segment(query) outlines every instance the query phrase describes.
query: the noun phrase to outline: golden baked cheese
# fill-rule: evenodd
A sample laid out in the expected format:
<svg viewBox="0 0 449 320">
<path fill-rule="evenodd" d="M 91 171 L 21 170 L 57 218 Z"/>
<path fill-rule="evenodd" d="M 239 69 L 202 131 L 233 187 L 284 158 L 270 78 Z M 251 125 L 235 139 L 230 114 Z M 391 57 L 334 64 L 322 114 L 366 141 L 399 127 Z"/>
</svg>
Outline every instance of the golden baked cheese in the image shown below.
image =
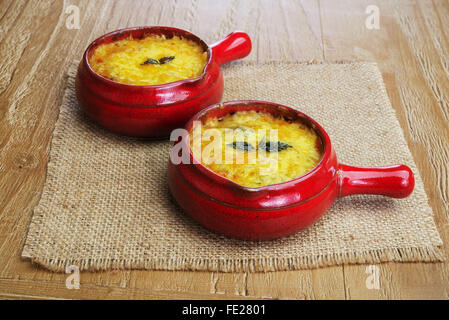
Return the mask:
<svg viewBox="0 0 449 320">
<path fill-rule="evenodd" d="M 228 115 L 220 119 L 216 118 L 207 119 L 205 123 L 197 123 L 190 134 L 190 145 L 195 158 L 208 168 L 218 174 L 246 187 L 257 187 L 289 181 L 305 174 L 314 168 L 322 158 L 319 138 L 314 130 L 302 123 L 288 121 L 283 118 L 275 117 L 268 113 L 252 111 L 241 111 Z"/>
<path fill-rule="evenodd" d="M 107 78 L 120 83 L 136 85 L 152 85 L 163 84 L 185 79 L 199 77 L 202 73 L 207 61 L 207 54 L 200 45 L 193 41 L 175 36 L 171 39 L 164 36 L 148 36 L 141 39 L 128 38 L 109 43 L 99 45 L 95 50 L 89 60 L 89 64 L 95 72 Z"/>
</svg>

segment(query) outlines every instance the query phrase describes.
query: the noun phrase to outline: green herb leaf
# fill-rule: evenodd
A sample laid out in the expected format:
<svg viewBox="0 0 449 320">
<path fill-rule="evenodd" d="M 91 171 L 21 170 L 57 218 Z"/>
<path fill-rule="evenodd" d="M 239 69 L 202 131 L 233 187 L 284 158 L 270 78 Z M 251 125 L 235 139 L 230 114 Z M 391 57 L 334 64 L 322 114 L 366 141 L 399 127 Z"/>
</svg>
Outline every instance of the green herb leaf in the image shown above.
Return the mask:
<svg viewBox="0 0 449 320">
<path fill-rule="evenodd" d="M 243 142 L 237 141 L 230 144 L 228 144 L 226 145 L 234 148 L 234 149 L 246 151 L 251 151 L 256 149 L 252 146 L 252 145 L 245 141 Z"/>
<path fill-rule="evenodd" d="M 169 62 L 173 60 L 176 57 L 172 56 L 167 56 L 158 60 L 156 59 L 149 58 L 140 65 L 144 65 L 159 64 L 164 64 Z"/>
<path fill-rule="evenodd" d="M 141 63 L 141 65 L 157 64 L 159 64 L 159 61 L 155 59 L 148 58 L 145 62 Z"/>
<path fill-rule="evenodd" d="M 171 61 L 176 57 L 172 56 L 167 56 L 165 57 L 164 57 L 160 59 L 159 60 L 159 64 L 164 64 Z"/>
<path fill-rule="evenodd" d="M 265 138 L 259 143 L 258 148 L 264 150 L 268 152 L 279 152 L 288 148 L 292 148 L 292 146 L 290 145 L 279 141 L 275 142 L 265 141 Z"/>
</svg>

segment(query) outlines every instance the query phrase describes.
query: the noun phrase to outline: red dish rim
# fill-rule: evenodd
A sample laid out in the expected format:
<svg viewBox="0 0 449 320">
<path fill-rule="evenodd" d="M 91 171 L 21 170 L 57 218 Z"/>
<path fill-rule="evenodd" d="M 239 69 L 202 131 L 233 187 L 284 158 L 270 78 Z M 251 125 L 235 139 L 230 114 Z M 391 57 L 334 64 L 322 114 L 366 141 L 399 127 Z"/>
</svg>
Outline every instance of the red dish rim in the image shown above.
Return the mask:
<svg viewBox="0 0 449 320">
<path fill-rule="evenodd" d="M 201 39 L 192 33 L 183 29 L 161 26 L 141 26 L 139 27 L 133 27 L 116 30 L 103 35 L 91 42 L 83 54 L 83 61 L 92 75 L 101 81 L 103 81 L 110 85 L 118 87 L 129 88 L 155 89 L 176 87 L 183 84 L 192 83 L 202 80 L 206 75 L 212 60 L 212 51 L 209 45 L 208 45 Z M 188 38 L 197 42 L 203 47 L 207 48 L 208 57 L 206 65 L 204 67 L 201 75 L 197 77 L 193 78 L 179 80 L 163 84 L 153 85 L 140 85 L 126 84 L 114 81 L 103 76 L 94 71 L 90 66 L 88 56 L 91 50 L 104 42 L 106 38 L 119 34 L 124 34 L 128 32 L 144 30 L 142 31 L 151 31 L 151 29 L 155 30 L 162 30 L 174 32 L 186 35 L 188 35 Z M 119 39 L 113 40 L 118 42 Z"/>
<path fill-rule="evenodd" d="M 250 192 L 262 192 L 270 190 L 280 190 L 293 184 L 302 182 L 310 177 L 323 167 L 323 164 L 329 160 L 331 155 L 331 142 L 329 136 L 319 123 L 305 114 L 293 108 L 270 102 L 258 100 L 234 100 L 213 105 L 206 108 L 197 113 L 186 125 L 185 128 L 187 131 L 187 137 L 183 140 L 186 145 L 182 146 L 188 148 L 191 163 L 200 171 L 218 183 L 230 185 L 235 188 Z M 323 153 L 322 157 L 316 166 L 311 170 L 305 174 L 288 181 L 268 185 L 259 187 L 246 187 L 216 173 L 205 166 L 195 158 L 190 147 L 190 137 L 189 133 L 193 125 L 193 121 L 202 121 L 199 119 L 212 109 L 228 106 L 229 105 L 257 105 L 281 108 L 294 113 L 301 118 L 306 120 L 317 133 L 320 138 L 323 145 Z M 333 181 L 330 181 L 322 190 L 326 189 Z"/>
</svg>

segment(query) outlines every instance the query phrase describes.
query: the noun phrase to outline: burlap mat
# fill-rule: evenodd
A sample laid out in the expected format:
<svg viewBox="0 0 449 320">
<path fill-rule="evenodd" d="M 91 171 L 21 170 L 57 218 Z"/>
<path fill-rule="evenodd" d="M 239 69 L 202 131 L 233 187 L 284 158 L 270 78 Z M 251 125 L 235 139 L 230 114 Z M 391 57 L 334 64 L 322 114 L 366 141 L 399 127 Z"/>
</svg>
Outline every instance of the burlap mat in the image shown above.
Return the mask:
<svg viewBox="0 0 449 320">
<path fill-rule="evenodd" d="M 55 271 L 63 271 L 67 265 L 78 265 L 81 269 L 100 270 L 115 268 L 174 270 L 264 271 L 285 270 L 318 267 L 347 263 L 375 263 L 387 261 L 442 261 L 441 240 L 435 225 L 432 211 L 428 204 L 423 184 L 387 96 L 381 75 L 374 63 L 332 64 L 306 64 L 294 63 L 250 64 L 239 62 L 224 68 L 225 82 L 224 100 L 243 99 L 267 100 L 295 107 L 316 119 L 328 131 L 341 162 L 354 165 L 371 166 L 401 163 L 409 165 L 416 175 L 416 186 L 411 198 L 397 200 L 375 196 L 354 196 L 337 200 L 327 214 L 312 227 L 290 237 L 268 242 L 252 242 L 229 239 L 206 230 L 184 215 L 173 202 L 167 187 L 167 164 L 171 143 L 167 141 L 154 142 L 131 139 L 114 135 L 94 125 L 79 111 L 74 92 L 74 67 L 69 73 L 68 83 L 53 137 L 47 176 L 41 199 L 34 212 L 22 256 Z"/>
</svg>

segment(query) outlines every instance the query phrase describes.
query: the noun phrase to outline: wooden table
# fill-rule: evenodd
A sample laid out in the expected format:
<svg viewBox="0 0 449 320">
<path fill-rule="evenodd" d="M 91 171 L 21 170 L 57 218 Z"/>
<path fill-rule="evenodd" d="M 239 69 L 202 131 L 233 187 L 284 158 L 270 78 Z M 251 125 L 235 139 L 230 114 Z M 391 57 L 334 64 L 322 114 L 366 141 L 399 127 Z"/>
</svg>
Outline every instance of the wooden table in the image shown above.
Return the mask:
<svg viewBox="0 0 449 320">
<path fill-rule="evenodd" d="M 380 290 L 369 290 L 366 286 L 366 266 L 352 265 L 301 271 L 265 273 L 166 272 L 160 271 L 121 271 L 98 273 L 82 273 L 80 290 L 70 290 L 65 287 L 66 274 L 53 274 L 20 259 L 20 255 L 33 208 L 38 202 L 44 181 L 51 137 L 66 83 L 65 72 L 74 59 L 79 59 L 87 45 L 95 38 L 109 31 L 129 26 L 150 25 L 170 25 L 191 30 L 210 44 L 237 28 L 249 33 L 253 40 L 253 51 L 247 59 L 255 61 L 279 60 L 320 61 L 365 60 L 378 62 L 388 93 L 419 169 L 448 255 L 449 171 L 449 6 L 448 0 L 434 1 L 334 1 L 330 0 L 288 1 L 249 0 L 215 1 L 198 0 L 190 1 L 90 1 L 84 0 L 50 1 L 0 0 L 0 9 L 0 298 L 201 298 L 217 298 L 378 299 L 431 298 L 444 299 L 449 298 L 449 264 L 389 263 L 380 265 Z M 376 5 L 380 13 L 379 29 L 366 27 L 366 21 L 371 22 L 369 5 Z M 76 29 L 76 12 L 79 8 L 81 29 Z"/>
</svg>

